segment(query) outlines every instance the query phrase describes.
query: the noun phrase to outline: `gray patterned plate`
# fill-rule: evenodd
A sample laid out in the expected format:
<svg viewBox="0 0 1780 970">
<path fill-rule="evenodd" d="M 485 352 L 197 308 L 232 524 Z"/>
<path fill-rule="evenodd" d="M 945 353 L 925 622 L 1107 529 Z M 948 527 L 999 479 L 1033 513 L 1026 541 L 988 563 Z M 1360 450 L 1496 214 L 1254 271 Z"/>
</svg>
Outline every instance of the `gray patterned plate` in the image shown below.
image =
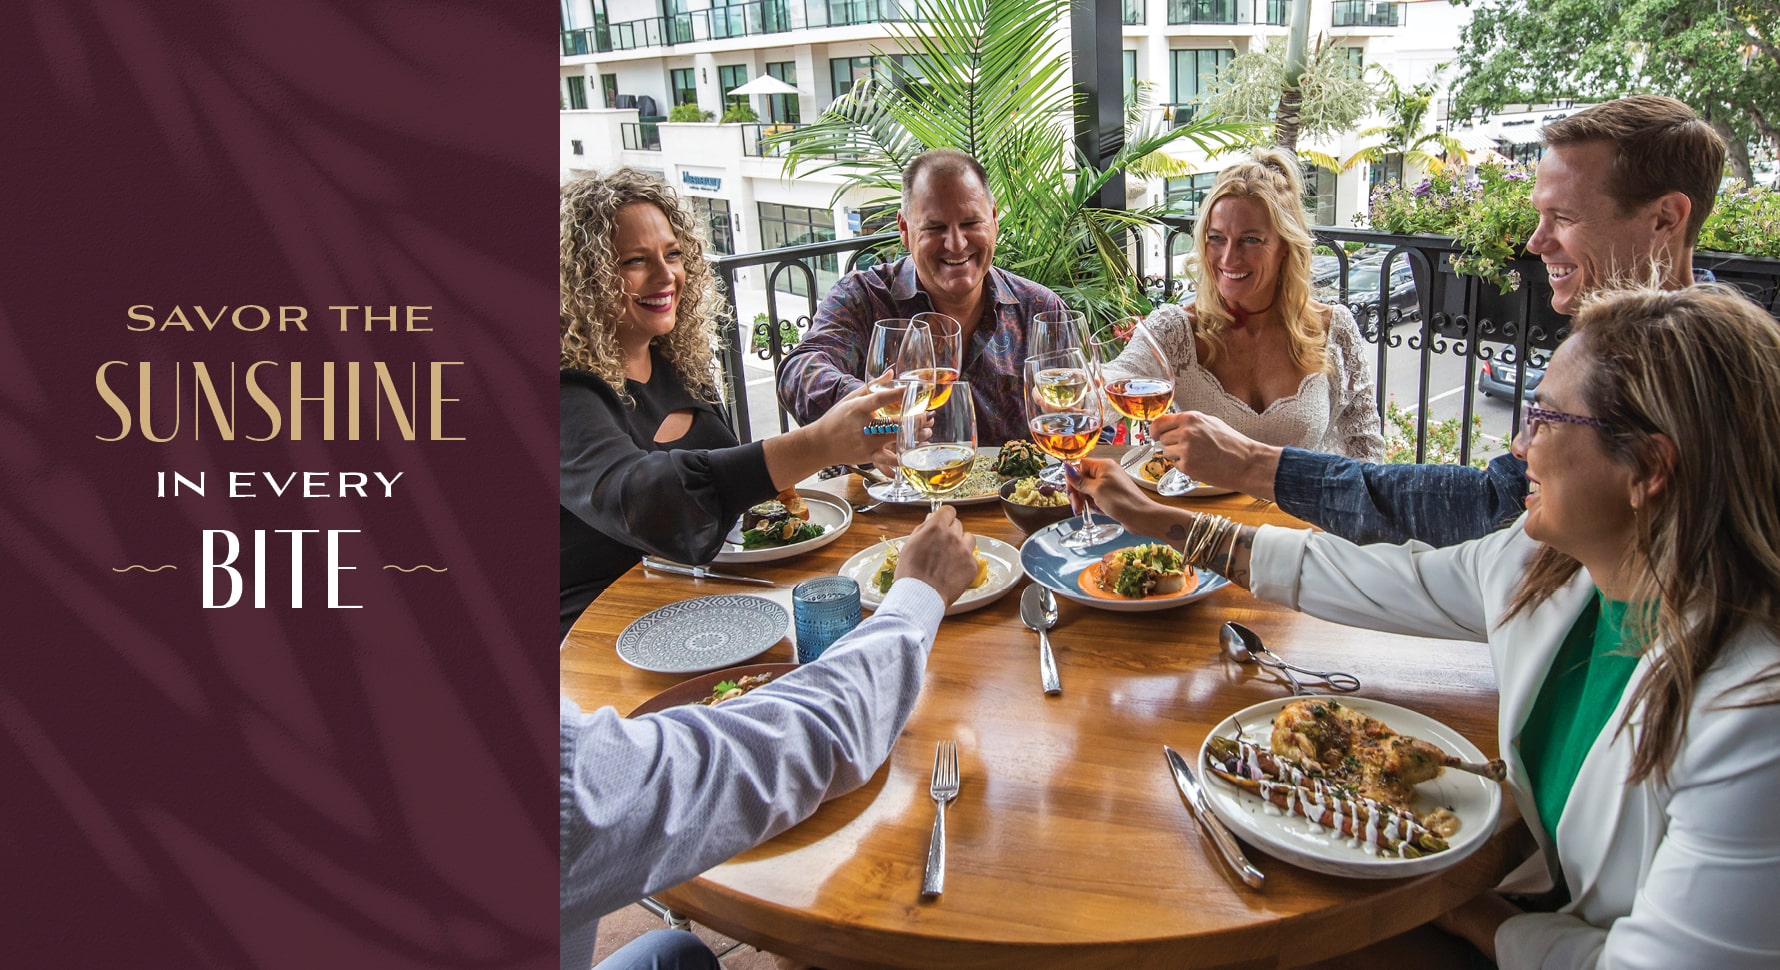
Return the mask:
<svg viewBox="0 0 1780 970">
<path fill-rule="evenodd" d="M 663 606 L 634 620 L 619 635 L 616 648 L 619 658 L 634 667 L 653 672 L 690 674 L 716 670 L 740 663 L 767 650 L 787 635 L 790 617 L 786 609 L 762 597 L 736 593 L 698 597 Z"/>
</svg>

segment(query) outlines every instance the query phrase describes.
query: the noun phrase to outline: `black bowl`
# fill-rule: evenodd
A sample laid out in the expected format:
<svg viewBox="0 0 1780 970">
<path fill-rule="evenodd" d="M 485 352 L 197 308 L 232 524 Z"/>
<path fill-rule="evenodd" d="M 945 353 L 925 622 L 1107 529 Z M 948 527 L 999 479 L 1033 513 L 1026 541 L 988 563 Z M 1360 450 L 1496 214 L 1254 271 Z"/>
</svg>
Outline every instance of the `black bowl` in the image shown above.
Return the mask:
<svg viewBox="0 0 1780 970">
<path fill-rule="evenodd" d="M 1018 528 L 1029 535 L 1050 524 L 1070 518 L 1073 513 L 1068 502 L 1052 507 L 1031 506 L 1013 502 L 1010 497 L 1020 479 L 1016 478 L 1003 483 L 999 491 L 1001 507 L 1008 519 Z"/>
</svg>

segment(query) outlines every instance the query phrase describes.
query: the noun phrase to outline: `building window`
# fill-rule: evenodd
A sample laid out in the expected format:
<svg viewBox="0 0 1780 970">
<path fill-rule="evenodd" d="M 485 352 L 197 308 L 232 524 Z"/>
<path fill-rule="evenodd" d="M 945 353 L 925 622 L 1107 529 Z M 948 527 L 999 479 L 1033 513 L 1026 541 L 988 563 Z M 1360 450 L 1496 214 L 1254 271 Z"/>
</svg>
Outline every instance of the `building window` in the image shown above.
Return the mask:
<svg viewBox="0 0 1780 970">
<path fill-rule="evenodd" d="M 1123 83 L 1124 99 L 1129 102 L 1134 95 L 1137 76 L 1136 71 L 1136 58 L 1137 52 L 1133 50 L 1123 50 L 1122 55 Z"/>
<path fill-rule="evenodd" d="M 600 74 L 602 92 L 604 97 L 604 107 L 609 108 L 617 108 L 618 84 L 616 74 Z"/>
<path fill-rule="evenodd" d="M 572 110 L 584 110 L 588 107 L 585 77 L 576 75 L 566 77 L 567 101 L 567 107 Z"/>
<path fill-rule="evenodd" d="M 1193 104 L 1201 95 L 1210 91 L 1217 72 L 1228 66 L 1235 54 L 1232 49 L 1171 50 L 1172 66 L 1172 86 L 1170 104 Z"/>
<path fill-rule="evenodd" d="M 571 141 L 572 154 L 579 156 L 584 155 L 584 148 L 581 140 L 576 139 Z"/>
<path fill-rule="evenodd" d="M 795 95 L 770 95 L 767 100 L 769 122 L 777 124 L 797 124 L 800 119 L 799 97 Z M 788 84 L 797 85 L 796 64 L 793 60 L 784 62 L 770 62 L 765 65 L 767 75 Z"/>
<path fill-rule="evenodd" d="M 697 105 L 697 94 L 695 70 L 692 68 L 670 69 L 670 84 L 674 105 L 690 104 Z"/>
<path fill-rule="evenodd" d="M 855 81 L 868 77 L 875 77 L 879 82 L 902 83 L 921 80 L 922 76 L 916 56 L 904 54 L 888 56 L 880 55 L 830 59 L 834 96 L 837 98 L 849 92 Z"/>
<path fill-rule="evenodd" d="M 697 219 L 709 227 L 709 240 L 712 250 L 719 254 L 730 255 L 735 253 L 729 200 L 695 195 L 683 195 Z"/>
<path fill-rule="evenodd" d="M 718 70 L 720 95 L 720 103 L 723 109 L 727 110 L 737 104 L 746 102 L 746 95 L 736 96 L 733 103 L 728 92 L 748 82 L 747 65 L 720 65 Z"/>
<path fill-rule="evenodd" d="M 762 202 L 758 204 L 763 251 L 834 240 L 836 236 L 833 213 L 829 210 Z M 838 279 L 838 256 L 828 255 L 807 260 L 814 270 L 818 291 L 825 294 Z M 777 286 L 780 290 L 798 296 L 809 296 L 807 283 L 800 272 L 790 270 L 779 275 Z"/>
<path fill-rule="evenodd" d="M 1332 226 L 1336 225 L 1337 179 L 1335 173 L 1316 165 L 1303 163 L 1303 179 L 1305 187 L 1304 205 L 1313 226 Z"/>
<path fill-rule="evenodd" d="M 1353 76 L 1358 77 L 1362 76 L 1364 72 L 1364 50 L 1360 47 L 1350 46 L 1344 48 Z"/>
<path fill-rule="evenodd" d="M 1381 160 L 1371 163 L 1370 168 L 1369 184 L 1371 188 L 1377 188 L 1388 180 L 1393 180 L 1401 185 L 1403 181 L 1403 155 L 1399 153 L 1392 153 L 1384 156 Z"/>
<path fill-rule="evenodd" d="M 1199 215 L 1198 208 L 1216 181 L 1217 173 L 1203 173 L 1183 178 L 1170 178 L 1165 180 L 1165 203 L 1168 209 L 1168 214 L 1195 218 Z"/>
</svg>

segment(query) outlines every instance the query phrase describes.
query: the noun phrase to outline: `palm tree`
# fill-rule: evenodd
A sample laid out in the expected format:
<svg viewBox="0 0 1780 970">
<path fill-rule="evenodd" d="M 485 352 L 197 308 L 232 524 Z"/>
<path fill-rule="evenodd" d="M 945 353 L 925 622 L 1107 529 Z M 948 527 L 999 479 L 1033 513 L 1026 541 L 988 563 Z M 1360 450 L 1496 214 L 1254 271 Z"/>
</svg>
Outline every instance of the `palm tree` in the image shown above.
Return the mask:
<svg viewBox="0 0 1780 970">
<path fill-rule="evenodd" d="M 1340 165 L 1339 171 L 1346 172 L 1361 162 L 1376 163 L 1393 154 L 1401 154 L 1405 160 L 1437 175 L 1448 164 L 1465 165 L 1469 156 L 1455 138 L 1443 132 L 1423 132 L 1437 89 L 1439 75 L 1446 65 L 1440 65 L 1428 81 L 1417 84 L 1406 92 L 1400 86 L 1396 78 L 1381 69 L 1385 90 L 1379 101 L 1390 122 L 1359 132 L 1362 138 L 1378 137 L 1382 139 L 1379 143 L 1359 150 Z M 1427 151 L 1424 146 L 1437 145 L 1438 153 Z"/>
<path fill-rule="evenodd" d="M 809 126 L 775 137 L 785 148 L 788 173 L 834 171 L 845 179 L 835 198 L 858 187 L 878 193 L 871 204 L 898 204 L 901 171 L 916 154 L 945 146 L 969 152 L 983 164 L 1001 216 L 996 263 L 1047 287 L 1098 322 L 1151 308 L 1131 270 L 1126 244 L 1137 229 L 1155 225 L 1161 206 L 1132 211 L 1097 208 L 1090 204 L 1108 180 L 1176 140 L 1189 139 L 1208 152 L 1243 139 L 1249 126 L 1210 119 L 1172 128 L 1128 114 L 1124 144 L 1102 171 L 1079 153 L 1071 136 L 1075 97 L 1069 85 L 1069 62 L 1061 34 L 1070 0 L 918 0 L 920 29 L 898 38 L 914 55 L 914 70 L 891 57 L 887 77 L 862 79 Z"/>
<path fill-rule="evenodd" d="M 1237 55 L 1218 74 L 1199 103 L 1224 118 L 1255 123 L 1265 140 L 1284 149 L 1297 152 L 1301 159 L 1333 169 L 1339 166 L 1335 159 L 1323 153 L 1296 149 L 1299 138 L 1317 138 L 1348 131 L 1372 109 L 1375 99 L 1374 87 L 1354 67 L 1344 46 L 1336 45 L 1320 34 L 1305 53 L 1295 86 L 1287 83 L 1291 73 L 1290 41 L 1276 37 L 1264 47 Z M 1288 107 L 1286 101 L 1294 91 L 1298 100 Z"/>
</svg>

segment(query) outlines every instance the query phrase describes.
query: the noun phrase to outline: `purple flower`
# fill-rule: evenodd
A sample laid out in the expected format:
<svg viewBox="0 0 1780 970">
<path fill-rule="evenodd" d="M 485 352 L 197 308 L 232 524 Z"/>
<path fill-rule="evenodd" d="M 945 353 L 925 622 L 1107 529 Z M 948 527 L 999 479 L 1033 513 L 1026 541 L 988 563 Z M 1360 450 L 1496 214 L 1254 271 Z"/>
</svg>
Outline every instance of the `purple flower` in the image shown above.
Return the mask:
<svg viewBox="0 0 1780 970">
<path fill-rule="evenodd" d="M 1430 195 L 1433 189 L 1431 181 L 1424 179 L 1415 187 L 1414 192 L 1415 196 L 1424 198 Z"/>
</svg>

